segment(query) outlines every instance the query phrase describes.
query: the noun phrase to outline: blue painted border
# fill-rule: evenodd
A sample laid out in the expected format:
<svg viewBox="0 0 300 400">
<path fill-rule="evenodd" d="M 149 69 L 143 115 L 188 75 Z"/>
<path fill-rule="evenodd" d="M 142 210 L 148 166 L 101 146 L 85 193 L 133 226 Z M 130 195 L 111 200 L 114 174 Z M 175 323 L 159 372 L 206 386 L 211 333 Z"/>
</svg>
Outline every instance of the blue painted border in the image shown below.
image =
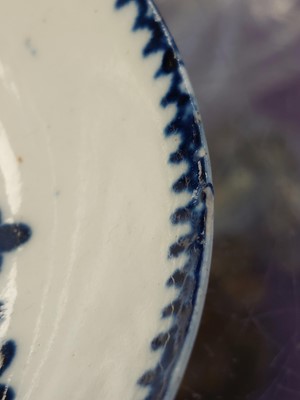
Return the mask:
<svg viewBox="0 0 300 400">
<path fill-rule="evenodd" d="M 4 253 L 11 252 L 26 243 L 32 237 L 32 231 L 30 227 L 23 223 L 2 223 L 2 217 L 0 211 L 0 271 L 1 273 L 4 256 Z M 17 352 L 17 345 L 15 341 L 10 339 L 2 343 L 0 351 L 1 358 L 0 379 L 13 362 Z M 6 384 L 0 383 L 0 400 L 15 400 L 15 393 L 14 389 Z M 3 310 L 5 306 L 4 302 L 0 300 L 0 324 L 5 317 Z"/>
<path fill-rule="evenodd" d="M 168 257 L 175 259 L 184 253 L 188 256 L 188 261 L 184 266 L 180 265 L 166 283 L 167 287 L 176 286 L 178 293 L 176 300 L 169 304 L 162 310 L 161 318 L 172 318 L 172 327 L 166 332 L 162 332 L 152 340 L 150 345 L 151 351 L 161 350 L 161 357 L 159 363 L 152 369 L 145 372 L 138 380 L 138 385 L 150 388 L 145 400 L 159 400 L 168 397 L 174 392 L 174 388 L 169 388 L 176 367 L 179 361 L 186 358 L 181 353 L 185 346 L 187 336 L 191 329 L 196 306 L 199 307 L 199 290 L 201 286 L 203 268 L 209 268 L 210 255 L 204 253 L 210 251 L 212 238 L 211 233 L 207 231 L 207 226 L 213 222 L 208 220 L 208 201 L 212 209 L 212 200 L 213 188 L 211 179 L 210 166 L 204 133 L 194 97 L 189 88 L 185 75 L 183 63 L 179 56 L 178 51 L 154 5 L 151 0 L 117 0 L 115 4 L 116 9 L 120 9 L 129 4 L 134 3 L 137 8 L 137 14 L 132 28 L 133 32 L 147 30 L 151 32 L 151 36 L 143 51 L 143 57 L 148 57 L 155 53 L 161 53 L 162 57 L 161 65 L 154 75 L 154 80 L 166 76 L 171 77 L 170 87 L 161 101 L 161 107 L 165 108 L 172 104 L 176 106 L 176 115 L 165 128 L 164 133 L 165 137 L 176 135 L 179 139 L 178 149 L 170 155 L 169 161 L 170 165 L 185 163 L 189 166 L 186 173 L 179 177 L 172 187 L 173 193 L 187 192 L 191 194 L 190 200 L 185 206 L 174 211 L 171 217 L 171 224 L 190 224 L 190 233 L 180 238 L 170 246 Z M 177 373 L 177 382 L 182 375 Z M 173 383 L 177 387 L 179 382 Z"/>
</svg>

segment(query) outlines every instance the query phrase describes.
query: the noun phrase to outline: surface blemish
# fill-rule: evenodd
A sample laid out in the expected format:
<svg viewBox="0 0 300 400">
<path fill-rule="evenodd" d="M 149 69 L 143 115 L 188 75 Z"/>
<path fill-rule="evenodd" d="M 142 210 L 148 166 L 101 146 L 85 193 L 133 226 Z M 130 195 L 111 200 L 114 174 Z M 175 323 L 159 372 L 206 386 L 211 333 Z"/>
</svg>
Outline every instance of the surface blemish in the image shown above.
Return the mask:
<svg viewBox="0 0 300 400">
<path fill-rule="evenodd" d="M 37 50 L 35 46 L 32 42 L 31 38 L 27 38 L 24 43 L 25 45 L 25 47 L 32 57 L 36 57 L 37 55 Z"/>
</svg>

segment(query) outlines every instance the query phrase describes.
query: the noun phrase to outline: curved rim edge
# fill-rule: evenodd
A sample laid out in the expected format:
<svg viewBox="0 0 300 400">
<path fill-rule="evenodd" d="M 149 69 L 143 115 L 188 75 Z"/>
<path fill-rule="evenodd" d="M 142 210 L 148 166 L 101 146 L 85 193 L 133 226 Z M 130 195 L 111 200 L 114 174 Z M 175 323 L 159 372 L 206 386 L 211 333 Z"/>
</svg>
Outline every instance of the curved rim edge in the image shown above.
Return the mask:
<svg viewBox="0 0 300 400">
<path fill-rule="evenodd" d="M 115 8 L 119 9 L 131 3 L 135 3 L 137 10 L 137 15 L 132 30 L 136 32 L 140 29 L 149 29 L 154 34 L 143 50 L 144 58 L 152 53 L 162 50 L 162 65 L 167 51 L 172 51 L 172 57 L 176 60 L 177 70 L 186 93 L 189 97 L 188 102 L 192 109 L 193 121 L 198 130 L 201 147 L 205 149 L 205 154 L 199 157 L 197 168 L 198 182 L 197 186 L 198 192 L 198 200 L 202 206 L 204 215 L 202 227 L 203 231 L 202 252 L 197 262 L 194 255 L 192 263 L 198 271 L 191 315 L 187 324 L 183 339 L 177 355 L 170 362 L 167 383 L 165 378 L 160 380 L 162 387 L 156 390 L 153 388 L 159 379 L 157 376 L 164 373 L 162 361 L 155 369 L 146 372 L 137 382 L 141 386 L 150 388 L 149 393 L 145 400 L 172 400 L 176 395 L 192 351 L 203 311 L 209 278 L 212 251 L 213 235 L 214 195 L 210 163 L 207 144 L 197 102 L 184 65 L 176 45 L 170 33 L 153 0 L 115 0 Z M 159 38 L 159 46 L 164 41 L 167 45 L 155 48 L 155 35 L 158 31 L 164 36 Z M 163 74 L 159 69 L 154 76 L 155 79 Z M 167 105 L 167 93 L 161 104 Z M 163 348 L 164 352 L 168 347 L 168 342 L 165 342 Z M 176 104 L 179 112 L 181 106 Z M 185 160 L 187 161 L 195 163 L 195 161 Z"/>
</svg>

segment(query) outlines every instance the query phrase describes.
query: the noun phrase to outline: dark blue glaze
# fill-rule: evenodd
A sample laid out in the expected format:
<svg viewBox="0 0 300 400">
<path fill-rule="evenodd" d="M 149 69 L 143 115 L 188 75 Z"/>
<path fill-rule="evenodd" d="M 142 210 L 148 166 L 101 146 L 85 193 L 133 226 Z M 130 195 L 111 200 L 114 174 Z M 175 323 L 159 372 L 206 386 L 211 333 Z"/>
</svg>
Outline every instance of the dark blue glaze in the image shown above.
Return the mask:
<svg viewBox="0 0 300 400">
<path fill-rule="evenodd" d="M 15 398 L 15 393 L 13 389 L 12 388 L 2 384 L 0 384 L 0 399 L 3 400 L 14 400 Z"/>
<path fill-rule="evenodd" d="M 152 351 L 162 350 L 162 355 L 160 361 L 154 369 L 146 371 L 138 381 L 139 385 L 149 388 L 149 393 L 145 400 L 159 400 L 165 397 L 171 376 L 188 332 L 198 292 L 200 282 L 206 233 L 205 229 L 207 213 L 206 200 L 206 190 L 213 190 L 207 167 L 206 154 L 200 156 L 200 149 L 205 148 L 203 128 L 199 120 L 194 98 L 185 88 L 181 71 L 183 64 L 179 57 L 176 46 L 165 33 L 165 28 L 162 22 L 156 20 L 147 0 L 117 0 L 115 6 L 117 10 L 133 2 L 137 8 L 137 15 L 132 28 L 133 32 L 146 29 L 151 32 L 151 37 L 142 52 L 143 57 L 160 52 L 162 56 L 162 63 L 152 78 L 157 79 L 166 76 L 171 76 L 170 86 L 161 101 L 161 107 L 165 108 L 171 105 L 176 105 L 176 115 L 166 126 L 163 134 L 167 137 L 173 135 L 177 135 L 179 144 L 176 151 L 170 155 L 169 164 L 179 164 L 183 162 L 188 166 L 187 172 L 181 176 L 174 182 L 172 189 L 174 193 L 191 192 L 191 199 L 186 206 L 175 210 L 170 219 L 172 224 L 190 223 L 190 233 L 180 238 L 169 247 L 168 258 L 176 258 L 183 253 L 188 254 L 188 262 L 183 266 L 179 266 L 166 283 L 167 288 L 174 285 L 178 288 L 178 298 L 162 310 L 161 318 L 172 318 L 172 328 L 167 332 L 162 332 L 151 342 L 150 347 Z"/>
<path fill-rule="evenodd" d="M 5 224 L 2 223 L 2 216 L 0 211 L 0 272 L 2 267 L 3 259 L 3 253 L 12 251 L 16 249 L 25 243 L 30 239 L 31 235 L 31 230 L 29 226 L 25 224 L 21 223 L 17 223 Z"/>
<path fill-rule="evenodd" d="M 23 224 L 2 224 L 0 227 L 0 253 L 13 251 L 21 245 L 28 241 L 31 235 L 31 230 L 27 225 Z"/>
<path fill-rule="evenodd" d="M 0 214 L 0 271 L 4 260 L 3 253 L 10 252 L 16 249 L 27 242 L 31 236 L 31 230 L 28 225 L 21 223 L 2 224 L 1 219 L 1 212 Z M 16 354 L 17 346 L 14 340 L 7 340 L 2 346 L 0 350 L 1 356 L 0 354 L 1 359 L 0 376 L 1 377 L 9 367 L 13 361 Z M 0 383 L 0 400 L 13 400 L 15 397 L 15 393 L 13 389 L 7 385 Z M 5 317 L 5 303 L 0 300 L 0 324 Z"/>
<path fill-rule="evenodd" d="M 13 340 L 9 340 L 2 345 L 1 350 L 1 358 L 2 364 L 0 368 L 0 378 L 6 370 L 11 364 L 16 353 L 16 344 Z"/>
</svg>

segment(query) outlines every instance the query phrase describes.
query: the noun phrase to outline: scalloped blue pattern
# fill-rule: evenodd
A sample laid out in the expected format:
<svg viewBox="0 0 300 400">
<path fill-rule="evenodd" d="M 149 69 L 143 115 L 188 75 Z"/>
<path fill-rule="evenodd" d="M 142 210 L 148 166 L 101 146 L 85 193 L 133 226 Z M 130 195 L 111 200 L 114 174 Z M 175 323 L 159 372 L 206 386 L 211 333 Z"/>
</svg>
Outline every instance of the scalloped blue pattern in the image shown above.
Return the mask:
<svg viewBox="0 0 300 400">
<path fill-rule="evenodd" d="M 171 377 L 178 360 L 189 329 L 200 285 L 201 273 L 206 235 L 207 200 L 206 189 L 213 191 L 209 172 L 206 167 L 207 163 L 206 145 L 203 141 L 204 133 L 195 104 L 195 100 L 193 96 L 185 87 L 181 69 L 183 64 L 179 57 L 176 46 L 165 33 L 166 29 L 162 21 L 157 19 L 148 0 L 117 0 L 115 4 L 116 10 L 134 2 L 138 11 L 132 28 L 133 32 L 146 29 L 151 32 L 151 36 L 142 53 L 145 58 L 154 53 L 161 53 L 162 57 L 161 65 L 154 75 L 154 80 L 164 76 L 171 76 L 171 82 L 167 92 L 161 100 L 161 107 L 165 108 L 172 104 L 176 106 L 176 115 L 165 128 L 164 133 L 165 137 L 176 135 L 179 139 L 178 149 L 170 155 L 169 164 L 187 163 L 188 167 L 187 172 L 178 178 L 174 183 L 172 189 L 175 194 L 186 192 L 191 193 L 191 199 L 184 207 L 176 209 L 170 219 L 172 224 L 190 223 L 190 234 L 181 237 L 169 247 L 168 258 L 176 258 L 184 252 L 188 257 L 188 261 L 184 266 L 180 265 L 166 283 L 167 287 L 176 286 L 178 290 L 178 295 L 175 301 L 168 305 L 162 310 L 161 318 L 172 318 L 172 327 L 166 332 L 162 332 L 152 340 L 150 347 L 151 351 L 162 351 L 159 363 L 152 369 L 145 372 L 137 381 L 138 385 L 150 388 L 145 400 L 159 400 L 165 397 Z"/>
</svg>

